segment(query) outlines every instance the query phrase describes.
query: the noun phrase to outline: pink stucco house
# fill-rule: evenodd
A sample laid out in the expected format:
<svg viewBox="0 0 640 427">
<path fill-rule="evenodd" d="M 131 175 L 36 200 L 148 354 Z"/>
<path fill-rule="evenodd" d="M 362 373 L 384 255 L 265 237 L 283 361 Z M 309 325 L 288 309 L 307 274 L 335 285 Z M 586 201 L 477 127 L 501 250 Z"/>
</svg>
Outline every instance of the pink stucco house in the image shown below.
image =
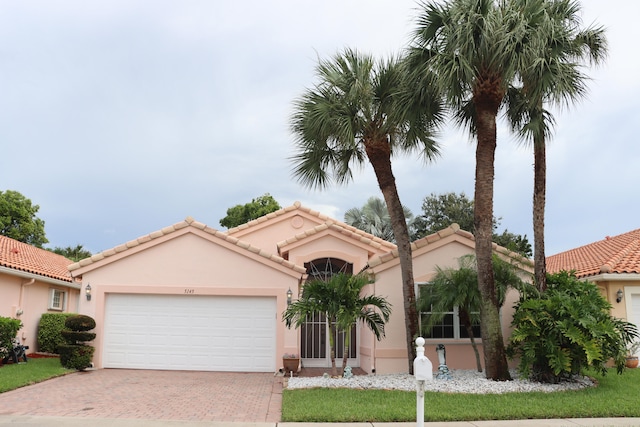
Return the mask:
<svg viewBox="0 0 640 427">
<path fill-rule="evenodd" d="M 23 327 L 19 332 L 18 336 L 22 343 L 30 347 L 30 351 L 36 348 L 37 329 L 42 313 L 53 312 L 78 312 L 80 285 L 74 281 L 68 269 L 72 261 L 64 257 L 42 249 L 0 235 L 0 316 L 16 318 L 22 321 Z"/>
<path fill-rule="evenodd" d="M 366 328 L 356 328 L 348 363 L 369 372 L 392 373 L 407 371 L 400 269 L 395 245 L 307 208 L 297 203 L 225 232 L 216 230 L 190 218 L 68 266 L 71 275 L 82 287 L 77 311 L 94 317 L 97 321 L 94 363 L 97 368 L 130 368 L 233 371 L 275 371 L 282 367 L 283 353 L 299 353 L 305 366 L 329 367 L 327 329 L 323 318 L 315 318 L 299 330 L 286 328 L 281 316 L 287 305 L 287 294 L 290 289 L 294 301 L 307 278 L 342 271 L 355 273 L 367 269 L 376 279 L 367 291 L 387 298 L 394 308 L 383 340 L 378 342 Z M 433 277 L 436 265 L 457 267 L 457 258 L 474 251 L 474 237 L 455 225 L 413 243 L 414 269 L 417 289 Z M 450 337 L 427 341 L 427 356 L 436 360 L 435 345 L 443 342 L 447 347 L 448 365 L 453 368 L 473 368 L 475 364 L 468 340 L 459 336 L 454 311 Z M 507 303 L 503 312 L 504 332 L 507 336 L 511 303 Z M 505 257 L 514 255 L 505 249 L 495 246 L 496 252 Z M 532 272 L 527 261 L 523 266 L 523 275 Z M 84 297 L 87 286 L 91 289 L 91 300 Z"/>
</svg>

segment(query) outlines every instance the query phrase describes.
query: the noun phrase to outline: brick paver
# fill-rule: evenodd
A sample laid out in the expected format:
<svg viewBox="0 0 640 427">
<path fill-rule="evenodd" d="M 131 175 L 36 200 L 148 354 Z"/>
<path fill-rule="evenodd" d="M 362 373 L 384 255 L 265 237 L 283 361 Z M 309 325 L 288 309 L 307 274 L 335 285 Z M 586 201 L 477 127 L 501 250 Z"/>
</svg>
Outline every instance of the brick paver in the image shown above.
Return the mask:
<svg viewBox="0 0 640 427">
<path fill-rule="evenodd" d="M 93 371 L 75 373 L 12 391 L 0 394 L 0 415 L 19 415 L 103 418 L 130 418 L 170 420 L 245 422 L 279 422 L 281 414 L 282 390 L 282 377 L 275 377 L 270 373 L 243 373 L 102 369 Z"/>
</svg>

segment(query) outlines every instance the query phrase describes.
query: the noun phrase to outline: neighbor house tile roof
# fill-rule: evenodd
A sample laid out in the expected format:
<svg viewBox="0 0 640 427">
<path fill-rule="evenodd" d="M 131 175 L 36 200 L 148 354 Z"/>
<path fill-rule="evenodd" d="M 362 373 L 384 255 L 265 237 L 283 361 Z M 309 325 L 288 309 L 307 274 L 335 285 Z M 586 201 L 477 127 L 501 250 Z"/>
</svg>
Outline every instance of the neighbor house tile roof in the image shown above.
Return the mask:
<svg viewBox="0 0 640 427">
<path fill-rule="evenodd" d="M 554 273 L 564 270 L 569 271 L 574 270 L 578 278 L 610 273 L 631 273 L 640 274 L 640 228 L 614 237 L 607 236 L 605 239 L 573 249 L 546 258 L 547 272 Z"/>
<path fill-rule="evenodd" d="M 305 269 L 292 263 L 277 255 L 265 251 L 237 238 L 207 226 L 206 224 L 196 221 L 191 217 L 187 217 L 185 220 L 118 246 L 101 252 L 90 257 L 73 264 L 68 267 L 70 271 L 74 271 L 78 269 L 92 264 L 120 253 L 136 247 L 148 242 L 173 233 L 187 227 L 193 227 L 241 248 L 301 273 L 306 273 Z"/>
<path fill-rule="evenodd" d="M 0 266 L 16 270 L 59 280 L 68 282 L 72 282 L 72 278 L 67 267 L 74 262 L 73 261 L 47 250 L 41 249 L 35 247 L 4 236 L 0 236 Z"/>
</svg>

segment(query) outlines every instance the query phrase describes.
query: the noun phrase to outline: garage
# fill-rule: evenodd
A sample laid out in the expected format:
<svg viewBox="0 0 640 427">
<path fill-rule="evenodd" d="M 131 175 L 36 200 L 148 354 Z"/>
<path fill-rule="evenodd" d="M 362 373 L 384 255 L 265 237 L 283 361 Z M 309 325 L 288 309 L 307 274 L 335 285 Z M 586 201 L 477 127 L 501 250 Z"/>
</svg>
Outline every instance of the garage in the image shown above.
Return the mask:
<svg viewBox="0 0 640 427">
<path fill-rule="evenodd" d="M 178 295 L 122 294 L 108 294 L 105 301 L 103 367 L 108 368 L 253 372 L 273 372 L 276 368 L 276 330 L 277 314 L 276 297 Z"/>
</svg>

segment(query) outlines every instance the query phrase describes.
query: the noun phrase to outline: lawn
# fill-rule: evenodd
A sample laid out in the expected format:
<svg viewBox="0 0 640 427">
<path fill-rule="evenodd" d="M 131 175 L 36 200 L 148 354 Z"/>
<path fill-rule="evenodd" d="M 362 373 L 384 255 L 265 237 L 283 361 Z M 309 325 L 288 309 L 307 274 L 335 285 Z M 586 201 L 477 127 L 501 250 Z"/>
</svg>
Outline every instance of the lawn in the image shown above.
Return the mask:
<svg viewBox="0 0 640 427">
<path fill-rule="evenodd" d="M 62 367 L 58 358 L 32 358 L 26 363 L 4 365 L 0 367 L 0 393 L 43 381 L 48 379 L 67 374 L 74 371 Z"/>
<path fill-rule="evenodd" d="M 499 395 L 480 395 L 425 392 L 425 421 L 453 421 L 563 418 L 640 417 L 640 369 L 628 369 L 620 376 L 612 369 L 607 376 L 590 373 L 598 382 L 598 386 L 583 390 L 548 393 L 535 392 L 527 393 L 511 393 Z M 327 389 L 315 389 L 283 390 L 282 421 L 287 422 L 411 422 L 416 420 L 416 392 L 387 390 Z"/>
</svg>

